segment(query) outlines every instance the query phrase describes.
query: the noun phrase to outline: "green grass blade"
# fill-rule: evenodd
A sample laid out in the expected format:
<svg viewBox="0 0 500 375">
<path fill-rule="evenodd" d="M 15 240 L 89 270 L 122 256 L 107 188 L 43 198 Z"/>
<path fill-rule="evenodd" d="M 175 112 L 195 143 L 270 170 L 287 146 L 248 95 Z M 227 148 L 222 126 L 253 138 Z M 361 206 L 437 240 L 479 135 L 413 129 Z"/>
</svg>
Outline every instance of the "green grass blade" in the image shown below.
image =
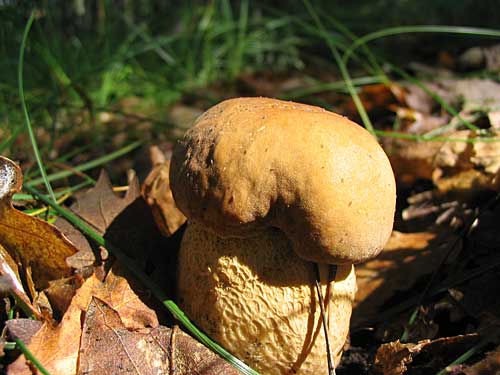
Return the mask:
<svg viewBox="0 0 500 375">
<path fill-rule="evenodd" d="M 449 113 L 458 118 L 461 123 L 471 130 L 481 130 L 469 121 L 461 117 L 460 115 L 454 108 L 438 95 L 436 94 L 426 86 L 419 80 L 415 78 L 408 74 L 403 70 L 392 64 L 388 63 L 391 69 L 408 81 L 418 86 L 438 103 Z"/>
<path fill-rule="evenodd" d="M 320 82 L 305 88 L 295 89 L 289 91 L 284 94 L 279 96 L 279 98 L 287 100 L 291 100 L 324 92 L 333 91 L 346 91 L 347 87 L 345 81 L 341 81 L 329 82 Z M 385 81 L 384 77 L 380 76 L 368 76 L 366 77 L 361 77 L 353 78 L 352 82 L 354 86 L 361 86 L 380 83 L 384 83 Z"/>
<path fill-rule="evenodd" d="M 375 133 L 379 136 L 395 138 L 414 141 L 427 142 L 433 141 L 440 142 L 455 142 L 476 143 L 480 142 L 489 143 L 493 143 L 500 142 L 500 138 L 494 137 L 463 138 L 450 137 L 436 136 L 430 136 L 392 131 L 388 131 L 376 130 Z"/>
<path fill-rule="evenodd" d="M 22 106 L 23 113 L 31 144 L 33 149 L 34 155 L 47 191 L 54 202 L 56 201 L 54 193 L 47 176 L 41 157 L 35 136 L 33 131 L 24 96 L 23 81 L 23 74 L 24 54 L 27 38 L 30 30 L 35 18 L 35 13 L 32 12 L 25 27 L 19 54 L 18 73 L 18 83 L 19 95 Z"/>
<path fill-rule="evenodd" d="M 468 27 L 441 26 L 439 25 L 415 25 L 413 26 L 403 26 L 383 29 L 358 38 L 345 53 L 343 59 L 346 64 L 355 50 L 371 41 L 382 38 L 401 34 L 416 33 L 440 33 L 460 35 L 478 36 L 500 38 L 500 30 L 482 28 Z"/>
<path fill-rule="evenodd" d="M 74 167 L 73 170 L 66 170 L 55 173 L 48 176 L 47 179 L 49 181 L 53 181 L 68 177 L 74 174 L 74 171 L 82 172 L 96 167 L 105 164 L 110 161 L 122 156 L 128 153 L 142 144 L 142 141 L 136 141 L 120 149 L 102 157 L 93 160 Z M 26 183 L 25 185 L 31 187 L 36 186 L 43 182 L 43 178 L 35 178 Z"/>
<path fill-rule="evenodd" d="M 28 360 L 34 365 L 41 374 L 46 375 L 50 375 L 50 373 L 43 366 L 39 361 L 31 352 L 28 348 L 23 341 L 18 338 L 14 339 L 17 347 L 22 351 L 26 358 Z"/>
<path fill-rule="evenodd" d="M 453 366 L 462 364 L 478 352 L 484 347 L 491 341 L 492 341 L 491 338 L 486 337 L 477 344 L 470 349 L 459 357 L 445 368 L 435 374 L 438 375 L 444 375 L 448 373 L 448 368 Z"/>
<path fill-rule="evenodd" d="M 138 268 L 136 263 L 118 248 L 97 233 L 76 215 L 70 211 L 60 206 L 56 203 L 48 199 L 32 188 L 25 186 L 26 190 L 51 207 L 60 215 L 76 227 L 98 245 L 105 247 L 141 281 L 152 293 L 171 313 L 191 334 L 203 344 L 226 360 L 238 370 L 245 375 L 261 375 L 243 362 L 231 354 L 225 349 L 210 338 L 192 323 L 182 310 L 177 306 L 173 300 L 168 299 L 165 293 L 148 275 Z"/>
<path fill-rule="evenodd" d="M 94 185 L 95 181 L 91 180 L 87 180 L 75 185 L 60 191 L 56 192 L 55 193 L 56 198 L 66 195 L 64 194 L 73 193 L 82 189 L 90 185 Z M 13 201 L 31 201 L 35 199 L 31 194 L 17 193 L 15 193 L 12 198 Z"/>
<path fill-rule="evenodd" d="M 304 4 L 326 42 L 333 55 L 336 62 L 339 68 L 348 90 L 352 98 L 360 116 L 365 127 L 369 131 L 375 135 L 375 131 L 370 119 L 357 93 L 349 73 L 345 64 L 336 47 L 329 36 L 324 26 L 313 7 L 310 4 L 309 0 L 303 0 Z"/>
</svg>

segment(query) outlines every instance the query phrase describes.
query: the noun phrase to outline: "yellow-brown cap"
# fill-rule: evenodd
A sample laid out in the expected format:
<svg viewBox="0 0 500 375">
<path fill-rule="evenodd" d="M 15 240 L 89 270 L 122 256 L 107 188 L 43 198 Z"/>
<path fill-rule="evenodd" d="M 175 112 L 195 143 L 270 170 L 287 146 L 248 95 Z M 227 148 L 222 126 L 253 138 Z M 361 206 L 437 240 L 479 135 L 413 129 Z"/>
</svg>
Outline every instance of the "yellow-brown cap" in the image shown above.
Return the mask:
<svg viewBox="0 0 500 375">
<path fill-rule="evenodd" d="M 173 195 L 178 207 L 188 218 L 223 237 L 244 237 L 265 227 L 276 227 L 282 230 L 292 243 L 295 252 L 304 259 L 320 263 L 341 264 L 361 262 L 378 254 L 388 239 L 392 229 L 396 197 L 394 176 L 388 159 L 376 140 L 369 132 L 346 118 L 318 107 L 266 98 L 238 98 L 225 101 L 213 107 L 203 114 L 175 147 L 171 163 L 170 179 Z"/>
</svg>

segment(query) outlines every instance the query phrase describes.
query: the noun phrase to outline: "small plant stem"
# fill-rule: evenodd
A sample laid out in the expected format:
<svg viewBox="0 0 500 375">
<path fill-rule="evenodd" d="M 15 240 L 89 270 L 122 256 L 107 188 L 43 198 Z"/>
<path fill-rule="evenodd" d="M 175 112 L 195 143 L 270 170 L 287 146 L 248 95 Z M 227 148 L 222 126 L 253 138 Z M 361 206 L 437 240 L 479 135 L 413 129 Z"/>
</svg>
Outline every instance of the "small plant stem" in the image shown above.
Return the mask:
<svg viewBox="0 0 500 375">
<path fill-rule="evenodd" d="M 136 148 L 142 144 L 139 140 L 126 146 L 121 149 L 101 157 L 82 164 L 74 167 L 72 170 L 66 170 L 55 173 L 48 176 L 48 181 L 52 181 L 61 179 L 75 174 L 75 171 L 81 172 L 99 166 L 124 155 Z M 31 180 L 24 185 L 25 186 L 33 187 L 43 182 L 43 178 L 37 178 Z"/>
</svg>

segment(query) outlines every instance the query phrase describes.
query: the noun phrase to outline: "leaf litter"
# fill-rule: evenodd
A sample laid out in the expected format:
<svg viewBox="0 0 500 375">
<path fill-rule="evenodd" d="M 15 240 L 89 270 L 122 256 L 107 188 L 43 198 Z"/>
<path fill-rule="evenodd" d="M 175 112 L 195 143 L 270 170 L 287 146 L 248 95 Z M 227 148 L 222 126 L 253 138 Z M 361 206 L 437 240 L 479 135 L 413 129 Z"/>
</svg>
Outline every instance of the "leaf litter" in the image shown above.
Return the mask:
<svg viewBox="0 0 500 375">
<path fill-rule="evenodd" d="M 438 70 L 414 64 L 410 67 L 423 76 L 423 84 L 452 106 L 458 115 L 447 112 L 435 99 L 417 85 L 397 82 L 361 87 L 360 96 L 379 130 L 402 133 L 416 137 L 421 141 L 382 136 L 381 141 L 392 163 L 399 185 L 399 198 L 395 229 L 385 251 L 376 259 L 359 266 L 357 271 L 359 290 L 353 315 L 351 337 L 337 374 L 412 374 L 435 373 L 447 366 L 449 374 L 488 374 L 498 370 L 498 293 L 500 260 L 496 251 L 500 243 L 497 227 L 500 217 L 500 206 L 496 198 L 500 165 L 497 142 L 483 142 L 483 137 L 497 137 L 500 124 L 499 83 L 483 78 L 455 78 L 452 72 L 439 69 L 445 76 L 436 78 Z M 146 372 L 161 369 L 173 373 L 230 373 L 234 370 L 186 335 L 161 313 L 146 291 L 102 248 L 97 248 L 66 222 L 57 218 L 55 237 L 68 242 L 73 250 L 58 256 L 62 271 L 49 274 L 42 255 L 38 269 L 32 258 L 23 259 L 19 254 L 1 262 L 9 265 L 11 271 L 1 273 L 3 287 L 12 295 L 16 280 L 23 288 L 21 294 L 39 313 L 40 323 L 26 323 L 19 312 L 9 321 L 5 338 L 21 337 L 41 361 L 55 373 L 120 373 L 121 369 Z M 109 177 L 102 173 L 95 187 L 74 197 L 71 209 L 103 235 L 121 248 L 173 295 L 175 279 L 175 256 L 183 229 L 183 216 L 176 214 L 170 193 L 158 187 L 168 182 L 168 150 L 163 156 L 152 148 L 151 172 L 141 187 L 134 174 L 129 175 L 127 192 L 121 197 L 114 192 Z M 276 78 L 277 85 L 268 85 L 266 76 L 250 75 L 241 78 L 241 90 L 275 96 L 300 89 L 311 81 L 300 79 Z M 202 98 L 188 98 L 168 111 L 169 120 L 180 125 L 175 128 L 186 128 L 207 104 Z M 455 63 L 463 69 L 471 69 L 471 55 L 476 54 L 476 64 L 494 70 L 498 48 L 480 48 Z M 314 93 L 314 102 L 330 104 L 337 111 L 355 116 L 354 107 L 339 93 Z M 477 353 L 465 364 L 449 364 L 483 340 L 488 356 Z M 21 355 L 9 368 L 9 374 L 34 370 Z M 228 96 L 224 87 L 212 87 L 214 96 Z M 4 198 L 2 207 L 7 213 L 18 212 Z M 43 231 L 38 221 L 31 221 L 31 232 Z M 18 240 L 17 245 L 1 243 L 8 251 L 25 244 Z M 106 121 L 121 122 L 111 113 Z M 473 124 L 478 129 L 470 130 L 462 120 Z M 3 188 L 4 196 L 11 193 L 10 188 Z M 463 143 L 448 139 L 468 139 Z M 104 355 L 111 348 L 114 355 Z"/>
<path fill-rule="evenodd" d="M 20 338 L 27 343 L 31 352 L 51 374 L 94 373 L 130 373 L 131 368 L 137 374 L 159 373 L 182 374 L 236 374 L 236 370 L 223 360 L 174 326 L 167 327 L 160 325 L 156 312 L 146 305 L 143 300 L 154 306 L 149 295 L 134 278 L 109 256 L 101 256 L 107 252 L 101 248 L 98 257 L 93 256 L 95 252 L 84 237 L 76 234 L 69 224 L 59 220 L 55 223 L 68 233 L 67 237 L 54 226 L 16 210 L 10 203 L 10 196 L 19 189 L 20 182 L 12 188 L 4 189 L 7 201 L 2 201 L 4 211 L 1 217 L 0 226 L 6 222 L 12 227 L 12 217 L 17 218 L 16 229 L 32 220 L 30 229 L 36 233 L 45 230 L 70 248 L 63 259 L 66 270 L 72 270 L 68 278 L 68 273 L 42 275 L 44 283 L 36 283 L 38 307 L 42 306 L 46 314 L 38 315 L 40 322 L 21 319 L 10 320 L 5 334 L 8 339 Z M 169 253 L 170 242 L 160 235 L 150 211 L 140 195 L 139 183 L 133 174 L 128 175 L 130 183 L 125 197 L 121 198 L 114 193 L 108 177 L 103 172 L 95 187 L 76 198 L 72 208 L 80 217 L 105 236 L 109 235 L 116 242 L 120 243 L 129 254 L 141 259 L 137 263 L 138 267 L 148 268 L 147 260 L 154 262 L 153 248 Z M 32 374 L 37 369 L 21 354 L 7 369 L 8 374 Z M 172 289 L 172 272 L 166 272 L 164 267 L 172 267 L 164 261 L 154 263 L 157 269 L 149 269 L 150 273 L 159 275 L 166 274 Z M 3 240 L 15 254 L 27 251 L 19 238 L 8 241 Z M 13 282 L 20 284 L 22 279 L 13 271 Z M 136 220 L 136 233 L 126 233 Z M 5 160 L 8 166 L 19 172 L 14 163 Z M 127 225 L 115 227 L 115 222 L 121 220 Z M 40 257 L 38 267 L 44 267 L 44 258 Z M 74 245 L 67 238 L 75 240 Z M 41 222 L 42 228 L 35 227 Z"/>
</svg>

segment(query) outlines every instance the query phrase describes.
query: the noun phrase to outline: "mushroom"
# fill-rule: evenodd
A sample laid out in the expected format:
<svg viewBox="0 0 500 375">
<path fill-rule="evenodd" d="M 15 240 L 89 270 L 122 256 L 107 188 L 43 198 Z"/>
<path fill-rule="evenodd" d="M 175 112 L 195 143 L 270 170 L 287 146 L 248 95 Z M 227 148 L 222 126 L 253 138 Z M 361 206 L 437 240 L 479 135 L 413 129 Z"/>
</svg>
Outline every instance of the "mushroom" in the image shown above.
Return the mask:
<svg viewBox="0 0 500 375">
<path fill-rule="evenodd" d="M 396 196 L 394 176 L 388 159 L 374 137 L 363 128 L 343 117 L 318 107 L 266 98 L 239 98 L 224 101 L 205 112 L 175 147 L 171 162 L 170 183 L 176 204 L 190 222 L 181 243 L 178 268 L 178 287 L 179 303 L 189 317 L 213 338 L 258 371 L 267 374 L 324 374 L 328 372 L 325 340 L 318 297 L 314 288 L 316 276 L 314 263 L 318 264 L 330 347 L 337 364 L 348 332 L 352 303 L 356 287 L 353 264 L 376 256 L 386 243 L 392 230 Z"/>
</svg>

